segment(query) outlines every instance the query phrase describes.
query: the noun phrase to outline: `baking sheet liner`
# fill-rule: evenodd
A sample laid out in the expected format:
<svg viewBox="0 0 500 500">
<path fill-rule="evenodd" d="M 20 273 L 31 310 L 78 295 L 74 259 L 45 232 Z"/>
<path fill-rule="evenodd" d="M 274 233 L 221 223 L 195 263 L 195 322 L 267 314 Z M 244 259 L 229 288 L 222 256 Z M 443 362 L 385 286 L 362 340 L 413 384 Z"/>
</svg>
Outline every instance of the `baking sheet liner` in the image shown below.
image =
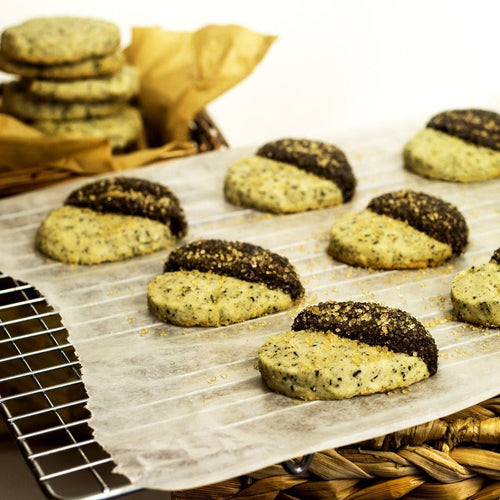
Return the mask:
<svg viewBox="0 0 500 500">
<path fill-rule="evenodd" d="M 255 151 L 255 147 L 213 152 L 124 173 L 166 183 L 180 198 L 191 228 L 185 242 L 202 237 L 242 240 L 261 245 L 289 258 L 299 272 L 307 292 L 305 302 L 297 309 L 221 328 L 184 328 L 161 323 L 147 311 L 146 291 L 149 281 L 161 272 L 168 250 L 123 262 L 89 266 L 69 266 L 47 259 L 33 249 L 34 232 L 50 210 L 60 205 L 69 192 L 90 179 L 84 179 L 0 201 L 0 270 L 37 287 L 60 313 L 81 362 L 95 436 L 116 461 L 118 471 L 140 486 L 170 490 L 191 488 L 240 475 L 300 455 L 357 442 L 444 416 L 499 393 L 500 339 L 499 329 L 481 329 L 451 320 L 450 282 L 458 271 L 487 261 L 500 243 L 500 180 L 464 185 L 426 180 L 403 170 L 400 153 L 405 142 L 422 127 L 421 123 L 408 123 L 348 137 L 327 138 L 345 151 L 359 180 L 355 199 L 346 205 L 307 213 L 278 216 L 232 206 L 222 199 L 224 170 L 234 161 Z M 424 323 L 437 341 L 440 353 L 438 374 L 405 390 L 340 401 L 301 402 L 267 391 L 255 366 L 257 350 L 267 337 L 290 328 L 295 313 L 306 305 L 329 299 L 374 301 L 406 310 Z M 372 197 L 402 187 L 421 190 L 456 204 L 466 217 L 470 230 L 470 243 L 463 256 L 435 269 L 408 271 L 373 271 L 351 267 L 332 260 L 326 253 L 329 227 L 337 217 L 350 211 L 363 209 Z"/>
</svg>

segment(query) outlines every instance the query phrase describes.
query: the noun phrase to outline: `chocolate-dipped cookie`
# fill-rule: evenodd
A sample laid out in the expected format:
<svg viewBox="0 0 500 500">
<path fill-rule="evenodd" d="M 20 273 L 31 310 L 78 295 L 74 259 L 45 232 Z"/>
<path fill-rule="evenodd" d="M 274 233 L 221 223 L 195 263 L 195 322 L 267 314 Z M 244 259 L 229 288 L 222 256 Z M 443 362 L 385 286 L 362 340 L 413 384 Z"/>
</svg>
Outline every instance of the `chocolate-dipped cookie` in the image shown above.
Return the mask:
<svg viewBox="0 0 500 500">
<path fill-rule="evenodd" d="M 312 140 L 287 138 L 268 143 L 258 149 L 255 156 L 239 160 L 227 169 L 224 185 L 224 194 L 227 200 L 234 204 L 274 213 L 291 213 L 319 209 L 340 204 L 349 201 L 353 196 L 355 190 L 356 182 L 352 169 L 344 153 L 334 145 Z"/>
<path fill-rule="evenodd" d="M 403 157 L 406 168 L 425 177 L 455 182 L 469 182 L 485 180 L 500 177 L 500 114 L 495 112 L 477 109 L 444 111 L 432 118 L 428 123 L 425 129 L 416 134 L 405 146 L 403 152 Z"/>
<path fill-rule="evenodd" d="M 164 266 L 164 274 L 153 278 L 148 289 L 148 300 L 150 311 L 161 320 L 185 326 L 201 325 L 206 326 L 216 326 L 239 322 L 252 318 L 277 312 L 289 308 L 303 296 L 304 289 L 294 268 L 286 258 L 256 245 L 239 241 L 201 240 L 179 247 L 171 252 Z"/>
<path fill-rule="evenodd" d="M 434 340 L 421 323 L 404 311 L 373 303 L 329 301 L 308 307 L 299 313 L 293 322 L 291 331 L 274 336 L 268 339 L 259 350 L 259 369 L 266 385 L 274 391 L 293 397 L 307 400 L 320 399 L 339 399 L 387 391 L 406 386 L 433 375 L 437 370 L 437 348 Z"/>
<path fill-rule="evenodd" d="M 440 265 L 452 257 L 462 253 L 468 241 L 468 229 L 465 219 L 456 207 L 445 201 L 425 193 L 405 189 L 384 194 L 371 200 L 364 211 L 344 215 L 331 226 L 328 252 L 333 258 L 349 264 L 378 269 L 395 269 L 420 268 Z"/>
<path fill-rule="evenodd" d="M 166 186 L 142 179 L 127 177 L 118 177 L 92 182 L 72 192 L 67 198 L 63 206 L 51 212 L 42 223 L 36 235 L 36 246 L 42 253 L 62 262 L 74 264 L 96 264 L 101 262 L 122 260 L 135 256 L 154 252 L 171 246 L 187 233 L 187 222 L 182 208 L 178 199 Z"/>
<path fill-rule="evenodd" d="M 500 327 L 500 247 L 493 254 L 490 261 L 467 269 L 462 271 L 456 275 L 452 282 L 450 295 L 454 314 L 457 319 L 465 322 L 488 327 Z"/>
</svg>

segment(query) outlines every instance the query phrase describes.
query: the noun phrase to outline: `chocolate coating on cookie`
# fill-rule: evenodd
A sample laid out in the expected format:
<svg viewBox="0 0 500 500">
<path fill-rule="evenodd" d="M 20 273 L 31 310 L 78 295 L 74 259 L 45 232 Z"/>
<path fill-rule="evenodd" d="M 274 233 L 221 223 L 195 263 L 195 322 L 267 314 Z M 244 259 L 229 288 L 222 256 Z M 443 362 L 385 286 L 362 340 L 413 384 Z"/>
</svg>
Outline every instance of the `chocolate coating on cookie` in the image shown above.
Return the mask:
<svg viewBox="0 0 500 500">
<path fill-rule="evenodd" d="M 490 260 L 490 262 L 494 262 L 500 265 L 500 247 L 497 249 L 496 249 L 492 256 Z"/>
<path fill-rule="evenodd" d="M 88 208 L 101 213 L 114 213 L 144 217 L 164 223 L 169 227 L 173 235 L 180 238 L 187 233 L 187 222 L 182 208 L 178 199 L 166 186 L 142 179 L 127 177 L 115 177 L 117 178 L 106 179 L 87 184 L 71 193 L 66 200 L 65 204 L 77 207 Z"/>
<path fill-rule="evenodd" d="M 437 347 L 433 338 L 421 323 L 408 313 L 398 309 L 387 307 L 374 303 L 355 302 L 351 301 L 343 302 L 329 301 L 305 308 L 296 316 L 291 329 L 296 331 L 310 329 L 327 332 L 331 332 L 339 336 L 362 342 L 371 346 L 383 346 L 394 352 L 420 357 L 426 364 L 431 376 L 437 371 Z"/>
<path fill-rule="evenodd" d="M 195 270 L 228 276 L 251 282 L 262 283 L 272 289 L 279 289 L 287 293 L 295 300 L 301 297 L 304 293 L 304 289 L 294 268 L 286 258 L 271 252 L 259 246 L 243 242 L 233 241 L 213 240 L 202 240 L 179 247 L 171 252 L 164 266 L 164 272 L 169 272 L 181 270 Z"/>
<path fill-rule="evenodd" d="M 498 151 L 500 151 L 500 114 L 490 111 L 475 109 L 445 111 L 433 117 L 427 125 L 427 128 L 432 128 L 460 138 L 469 142 Z"/>
<path fill-rule="evenodd" d="M 267 143 L 258 149 L 256 155 L 292 165 L 334 182 L 342 192 L 344 203 L 353 198 L 356 182 L 352 169 L 346 157 L 342 151 L 334 145 L 314 140 L 286 138 L 279 140 Z"/>
<path fill-rule="evenodd" d="M 406 223 L 418 230 L 439 241 L 451 245 L 454 255 L 460 255 L 467 244 L 468 238 L 468 227 L 462 214 L 450 203 L 425 193 L 402 189 L 404 190 L 386 193 L 371 200 L 367 208 L 375 213 L 388 216 Z"/>
</svg>

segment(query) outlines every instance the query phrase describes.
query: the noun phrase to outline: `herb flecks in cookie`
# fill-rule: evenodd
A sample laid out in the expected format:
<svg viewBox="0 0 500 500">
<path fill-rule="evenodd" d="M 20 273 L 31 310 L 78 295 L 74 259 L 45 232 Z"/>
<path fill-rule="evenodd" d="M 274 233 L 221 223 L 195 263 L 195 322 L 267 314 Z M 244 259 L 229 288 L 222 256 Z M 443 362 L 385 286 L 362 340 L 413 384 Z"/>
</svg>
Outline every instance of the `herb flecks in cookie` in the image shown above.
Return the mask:
<svg viewBox="0 0 500 500">
<path fill-rule="evenodd" d="M 177 197 L 165 186 L 142 179 L 125 177 L 118 177 L 94 182 L 86 185 L 70 194 L 64 204 L 74 206 L 88 208 L 101 213 L 116 213 L 124 215 L 132 215 L 144 217 L 161 222 L 167 225 L 174 236 L 179 238 L 184 236 L 187 232 L 187 222 L 183 210 Z"/>
<path fill-rule="evenodd" d="M 486 327 L 500 327 L 500 247 L 493 254 L 489 261 L 466 269 L 456 275 L 451 284 L 450 297 L 456 319 L 469 323 Z"/>
<path fill-rule="evenodd" d="M 187 231 L 187 225 L 182 208 L 174 195 L 163 185 L 141 179 L 122 177 L 115 177 L 92 182 L 72 192 L 68 197 L 63 206 L 52 211 L 41 224 L 35 238 L 35 244 L 38 250 L 50 257 L 69 264 L 83 264 L 88 265 L 119 261 L 169 248 Z"/>
<path fill-rule="evenodd" d="M 296 317 L 291 330 L 269 337 L 260 348 L 258 354 L 258 366 L 264 383 L 274 391 L 295 398 L 306 400 L 323 400 L 342 399 L 388 391 L 408 386 L 427 378 L 437 371 L 437 348 L 434 340 L 421 323 L 404 311 L 370 303 L 331 301 L 307 307 Z"/>
<path fill-rule="evenodd" d="M 292 330 L 316 330 L 328 332 L 373 346 L 379 346 L 386 347 L 392 351 L 422 358 L 427 365 L 430 376 L 437 371 L 437 348 L 434 340 L 421 323 L 408 313 L 398 309 L 386 307 L 373 303 L 351 302 L 336 302 L 330 301 L 308 307 L 299 313 L 292 324 Z"/>
<path fill-rule="evenodd" d="M 429 121 L 426 127 L 413 136 L 403 148 L 403 159 L 405 167 L 409 170 L 424 177 L 454 182 L 468 183 L 488 180 L 500 177 L 500 116 L 497 112 L 475 109 L 445 111 L 438 114 Z"/>
<path fill-rule="evenodd" d="M 160 222 L 142 217 L 112 213 L 101 213 L 90 209 L 66 205 L 52 211 L 43 221 L 38 230 L 35 239 L 36 248 L 41 252 L 49 257 L 68 264 L 89 265 L 125 260 L 136 256 L 150 254 L 170 247 L 178 240 L 172 235 L 168 226 Z"/>
<path fill-rule="evenodd" d="M 40 100 L 54 100 L 66 102 L 76 101 L 83 102 L 111 101 L 116 100 L 127 101 L 138 93 L 139 87 L 139 77 L 137 69 L 130 65 L 125 65 L 115 73 L 106 77 L 86 78 L 66 81 L 62 80 L 36 79 L 31 79 L 26 81 L 26 89 L 29 94 Z"/>
<path fill-rule="evenodd" d="M 122 110 L 125 105 L 125 102 L 115 101 L 99 101 L 90 103 L 80 102 L 75 102 L 41 101 L 24 92 L 21 84 L 17 82 L 10 82 L 4 86 L 3 103 L 4 109 L 9 113 L 19 118 L 26 120 L 62 120 L 83 119 L 97 117 L 109 116 Z"/>
<path fill-rule="evenodd" d="M 253 318 L 275 313 L 290 308 L 305 292 L 294 269 L 287 259 L 253 244 L 236 241 L 210 240 L 200 240 L 175 249 L 170 254 L 164 266 L 164 273 L 154 278 L 148 286 L 148 305 L 151 312 L 160 319 L 174 324 L 188 326 L 218 326 L 241 322 Z"/>
<path fill-rule="evenodd" d="M 164 272 L 169 272 L 181 270 L 194 270 L 228 276 L 246 281 L 264 284 L 272 289 L 278 289 L 287 293 L 295 300 L 301 297 L 304 293 L 304 289 L 294 268 L 286 258 L 263 248 L 249 243 L 236 241 L 232 242 L 220 240 L 200 240 L 173 250 L 170 254 L 164 266 Z"/>
<path fill-rule="evenodd" d="M 125 55 L 120 51 L 115 52 L 101 57 L 96 57 L 71 63 L 64 63 L 47 66 L 38 64 L 27 63 L 10 59 L 0 52 L 0 69 L 5 72 L 28 78 L 41 78 L 55 80 L 72 80 L 81 78 L 96 77 L 114 74 L 124 66 L 125 62 Z"/>
<path fill-rule="evenodd" d="M 31 126 L 49 136 L 63 137 L 79 137 L 83 136 L 108 138 L 113 152 L 116 153 L 127 151 L 134 148 L 138 141 L 142 132 L 143 128 L 142 118 L 140 112 L 137 108 L 130 106 L 125 106 L 120 112 L 107 117 L 78 120 L 66 120 L 62 121 L 54 120 L 38 120 L 33 122 Z"/>
<path fill-rule="evenodd" d="M 366 208 L 378 214 L 387 216 L 405 222 L 416 229 L 439 241 L 451 245 L 454 254 L 459 255 L 463 252 L 468 240 L 468 229 L 465 219 L 458 209 L 448 202 L 424 193 L 407 190 L 402 190 L 386 193 L 371 200 Z"/>
<path fill-rule="evenodd" d="M 62 17 L 40 17 L 30 19 L 18 25 L 9 27 L 3 31 L 1 39 L 1 48 L 3 53 L 15 60 L 25 61 L 30 63 L 48 65 L 82 60 L 97 56 L 102 56 L 118 50 L 120 43 L 120 30 L 116 24 L 105 20 L 80 17 L 60 16 Z"/>
<path fill-rule="evenodd" d="M 331 180 L 337 185 L 342 192 L 344 203 L 352 199 L 355 189 L 356 181 L 349 163 L 344 153 L 334 145 L 314 140 L 286 138 L 268 143 L 259 148 L 256 154 L 280 162 L 291 164 L 297 167 L 312 173 L 320 177 Z"/>
</svg>

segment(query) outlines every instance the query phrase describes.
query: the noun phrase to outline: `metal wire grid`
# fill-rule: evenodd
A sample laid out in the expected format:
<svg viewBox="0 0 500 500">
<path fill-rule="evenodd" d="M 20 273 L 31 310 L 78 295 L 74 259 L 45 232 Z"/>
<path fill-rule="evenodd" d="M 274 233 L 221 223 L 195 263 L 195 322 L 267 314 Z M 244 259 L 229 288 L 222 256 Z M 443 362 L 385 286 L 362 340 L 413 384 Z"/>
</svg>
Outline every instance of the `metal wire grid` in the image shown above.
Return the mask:
<svg viewBox="0 0 500 500">
<path fill-rule="evenodd" d="M 91 500 L 111 498 L 140 489 L 131 485 L 125 477 L 112 473 L 113 460 L 94 439 L 89 424 L 89 412 L 84 408 L 88 398 L 80 373 L 80 366 L 59 315 L 32 286 L 15 280 L 0 272 L 0 405 L 5 421 L 43 490 L 48 496 L 59 499 L 80 498 Z"/>
<path fill-rule="evenodd" d="M 8 427 L 14 437 L 44 492 L 52 498 L 97 500 L 111 498 L 141 490 L 131 485 L 125 477 L 111 472 L 114 465 L 112 458 L 93 438 L 89 421 L 90 415 L 85 406 L 88 398 L 80 373 L 80 365 L 59 315 L 31 285 L 16 280 L 0 272 L 0 407 Z M 291 460 L 282 463 L 284 469 L 291 474 L 298 474 L 307 468 L 312 458 L 310 454 L 298 462 Z"/>
</svg>

